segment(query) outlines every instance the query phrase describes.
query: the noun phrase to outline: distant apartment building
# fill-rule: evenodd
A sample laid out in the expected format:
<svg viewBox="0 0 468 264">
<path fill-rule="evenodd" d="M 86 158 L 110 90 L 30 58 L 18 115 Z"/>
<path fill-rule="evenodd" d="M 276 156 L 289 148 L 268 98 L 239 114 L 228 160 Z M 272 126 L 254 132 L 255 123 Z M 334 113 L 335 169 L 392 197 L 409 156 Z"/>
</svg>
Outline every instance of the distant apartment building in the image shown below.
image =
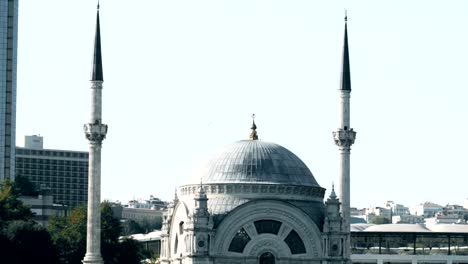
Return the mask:
<svg viewBox="0 0 468 264">
<path fill-rule="evenodd" d="M 162 224 L 162 218 L 163 210 L 145 209 L 137 208 L 133 208 L 123 207 L 122 210 L 122 214 L 121 218 L 124 219 L 128 219 L 133 220 L 138 222 L 145 221 L 155 224 Z"/>
<path fill-rule="evenodd" d="M 124 205 L 118 202 L 112 204 L 112 209 L 115 217 L 119 219 L 126 220 L 132 220 L 141 223 L 148 223 L 153 226 L 160 228 L 162 224 L 162 219 L 163 213 L 167 206 L 167 202 L 165 202 L 151 195 L 149 199 L 145 199 L 131 200 L 128 204 Z"/>
<path fill-rule="evenodd" d="M 366 215 L 371 215 L 380 216 L 385 218 L 391 221 L 391 210 L 387 208 L 381 207 L 371 207 L 366 209 Z M 369 219 L 369 221 L 373 221 L 371 220 Z"/>
<path fill-rule="evenodd" d="M 167 205 L 167 203 L 157 198 L 152 195 L 151 194 L 149 199 L 147 199 L 131 200 L 126 207 L 131 208 L 140 209 L 144 209 L 159 210 L 164 209 Z"/>
<path fill-rule="evenodd" d="M 447 204 L 443 209 L 442 214 L 445 215 L 457 215 L 461 218 L 464 218 L 467 214 L 468 216 L 468 209 L 467 209 L 460 205 L 453 205 Z"/>
<path fill-rule="evenodd" d="M 409 208 L 401 204 L 398 204 L 393 201 L 387 201 L 384 206 L 386 208 L 390 210 L 391 210 L 391 215 L 394 216 L 409 215 L 410 213 L 410 212 Z"/>
<path fill-rule="evenodd" d="M 411 208 L 410 211 L 412 215 L 417 215 L 427 217 L 433 217 L 438 213 L 442 212 L 443 210 L 443 206 L 429 202 L 425 202 Z"/>
<path fill-rule="evenodd" d="M 392 216 L 392 223 L 395 224 L 420 224 L 424 223 L 424 217 L 422 216 L 412 215 L 409 214 L 405 215 L 398 215 Z"/>
<path fill-rule="evenodd" d="M 435 219 L 435 223 L 440 224 L 464 224 L 465 222 L 463 218 L 462 218 L 457 214 L 448 214 L 446 215 L 442 214 L 438 214 L 433 218 Z"/>
<path fill-rule="evenodd" d="M 70 209 L 68 206 L 55 204 L 53 202 L 53 196 L 48 193 L 43 193 L 36 196 L 20 196 L 19 198 L 24 204 L 29 206 L 34 214 L 33 220 L 40 224 L 44 226 L 48 226 L 49 221 L 51 217 L 56 216 L 67 216 Z"/>
<path fill-rule="evenodd" d="M 87 202 L 88 174 L 88 152 L 78 151 L 63 150 L 43 149 L 43 137 L 35 135 L 33 136 L 26 136 L 24 142 L 24 147 L 16 147 L 16 176 L 25 177 L 37 187 L 44 186 L 50 189 L 50 193 L 53 197 L 53 203 L 73 207 Z"/>
</svg>

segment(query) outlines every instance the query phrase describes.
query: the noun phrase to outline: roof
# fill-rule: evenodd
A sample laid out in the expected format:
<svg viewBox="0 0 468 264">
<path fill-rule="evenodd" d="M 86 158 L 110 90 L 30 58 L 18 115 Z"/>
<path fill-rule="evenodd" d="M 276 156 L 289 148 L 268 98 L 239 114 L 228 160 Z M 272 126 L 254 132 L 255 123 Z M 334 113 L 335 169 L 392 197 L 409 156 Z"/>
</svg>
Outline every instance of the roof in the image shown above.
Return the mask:
<svg viewBox="0 0 468 264">
<path fill-rule="evenodd" d="M 435 232 L 454 233 L 468 233 L 468 225 L 464 224 L 435 224 L 433 225 L 428 225 L 428 227 L 431 231 Z"/>
<path fill-rule="evenodd" d="M 95 40 L 94 47 L 93 66 L 91 76 L 91 81 L 103 81 L 102 57 L 101 50 L 100 26 L 99 15 L 99 9 L 97 12 L 96 25 Z"/>
<path fill-rule="evenodd" d="M 207 165 L 198 177 L 195 178 L 197 182 L 201 177 L 203 184 L 218 183 L 250 183 L 273 184 L 281 184 L 320 187 L 308 167 L 297 156 L 287 149 L 277 144 L 258 140 L 241 140 L 233 143 L 225 147 L 222 151 L 209 161 Z"/>
<path fill-rule="evenodd" d="M 147 234 L 133 234 L 129 236 L 128 237 L 140 242 L 144 242 L 148 241 L 159 240 L 161 239 L 161 234 L 162 234 L 161 230 L 156 230 Z M 118 239 L 122 239 L 125 237 L 121 237 Z"/>
<path fill-rule="evenodd" d="M 343 50 L 342 66 L 341 85 L 340 90 L 344 90 L 351 91 L 350 69 L 349 54 L 348 41 L 347 26 L 347 22 L 346 22 L 345 23 L 344 43 Z M 347 19 L 348 18 L 345 18 L 345 22 Z"/>
<path fill-rule="evenodd" d="M 429 232 L 431 231 L 424 226 L 425 225 L 417 224 L 382 224 L 380 225 L 373 225 L 362 231 L 367 232 Z"/>
<path fill-rule="evenodd" d="M 350 231 L 353 232 L 358 232 L 363 231 L 370 227 L 371 226 L 373 226 L 373 224 L 367 224 L 360 223 L 356 224 L 351 224 L 351 226 Z"/>
<path fill-rule="evenodd" d="M 464 224 L 435 224 L 426 226 L 421 224 L 383 224 L 379 225 L 365 224 L 351 224 L 351 232 L 372 232 L 377 233 L 381 232 L 396 233 L 406 233 L 404 232 L 413 233 L 468 233 L 468 225 Z"/>
</svg>

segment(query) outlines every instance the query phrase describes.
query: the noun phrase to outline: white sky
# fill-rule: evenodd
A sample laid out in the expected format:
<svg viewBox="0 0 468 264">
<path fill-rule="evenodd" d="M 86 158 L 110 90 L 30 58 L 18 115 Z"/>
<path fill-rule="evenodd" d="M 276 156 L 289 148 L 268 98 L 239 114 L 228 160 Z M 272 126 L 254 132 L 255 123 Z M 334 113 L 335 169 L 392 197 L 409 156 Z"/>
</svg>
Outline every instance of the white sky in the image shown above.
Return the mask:
<svg viewBox="0 0 468 264">
<path fill-rule="evenodd" d="M 333 143 L 332 132 L 338 125 L 338 93 L 344 24 L 344 8 L 348 9 L 348 26 L 352 82 L 351 123 L 358 135 L 351 156 L 351 206 L 382 205 L 387 199 L 410 206 L 426 201 L 461 204 L 468 196 L 467 158 L 468 142 L 467 67 L 468 63 L 468 1 L 278 1 L 266 0 L 206 1 L 102 0 L 100 6 L 104 77 L 103 121 L 109 125 L 108 138 L 104 141 L 102 163 L 102 199 L 127 201 L 133 198 L 146 198 L 151 194 L 164 199 L 172 199 L 175 187 L 191 181 L 205 161 L 223 145 L 249 137 L 252 112 L 257 115 L 258 134 L 262 140 L 278 143 L 298 155 L 308 166 L 321 186 L 328 189 L 338 178 L 338 149 Z M 88 150 L 82 127 L 89 117 L 89 82 L 95 27 L 96 1 L 70 0 L 20 0 L 19 13 L 17 140 L 26 135 L 39 134 L 44 136 L 45 148 L 79 150 Z"/>
</svg>

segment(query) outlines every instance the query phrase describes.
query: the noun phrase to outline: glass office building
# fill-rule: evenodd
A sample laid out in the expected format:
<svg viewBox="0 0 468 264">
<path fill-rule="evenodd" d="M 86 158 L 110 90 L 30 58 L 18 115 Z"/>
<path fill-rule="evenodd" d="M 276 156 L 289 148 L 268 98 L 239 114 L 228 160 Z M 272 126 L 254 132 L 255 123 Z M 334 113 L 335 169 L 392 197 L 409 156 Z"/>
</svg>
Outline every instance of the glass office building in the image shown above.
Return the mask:
<svg viewBox="0 0 468 264">
<path fill-rule="evenodd" d="M 0 180 L 7 178 L 14 179 L 15 175 L 15 155 L 16 111 L 16 80 L 17 58 L 17 43 L 18 21 L 18 0 L 0 0 Z"/>
</svg>

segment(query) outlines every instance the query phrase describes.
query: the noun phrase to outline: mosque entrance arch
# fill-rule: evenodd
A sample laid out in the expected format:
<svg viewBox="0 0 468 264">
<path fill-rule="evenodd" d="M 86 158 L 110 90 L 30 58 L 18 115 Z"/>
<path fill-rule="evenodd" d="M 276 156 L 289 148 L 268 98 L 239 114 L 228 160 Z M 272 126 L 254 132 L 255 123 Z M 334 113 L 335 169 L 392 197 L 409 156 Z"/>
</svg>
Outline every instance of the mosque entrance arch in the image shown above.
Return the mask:
<svg viewBox="0 0 468 264">
<path fill-rule="evenodd" d="M 214 253 L 219 256 L 225 256 L 232 260 L 237 258 L 242 259 L 250 258 L 257 260 L 252 263 L 286 263 L 293 260 L 298 263 L 318 263 L 321 257 L 321 241 L 320 232 L 315 223 L 306 215 L 302 211 L 291 205 L 282 201 L 264 200 L 245 204 L 235 209 L 225 218 L 216 231 Z"/>
<path fill-rule="evenodd" d="M 266 252 L 262 254 L 259 259 L 259 264 L 275 264 L 275 257 L 272 253 L 268 252 Z"/>
</svg>

